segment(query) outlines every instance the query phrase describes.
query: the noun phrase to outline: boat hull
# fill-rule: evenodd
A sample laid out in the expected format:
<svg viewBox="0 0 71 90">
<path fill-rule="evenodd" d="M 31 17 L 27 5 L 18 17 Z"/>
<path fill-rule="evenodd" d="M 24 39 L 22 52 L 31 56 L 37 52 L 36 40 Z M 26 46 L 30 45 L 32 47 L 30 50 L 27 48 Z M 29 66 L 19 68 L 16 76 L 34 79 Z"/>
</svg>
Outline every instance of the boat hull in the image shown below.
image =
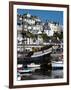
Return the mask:
<svg viewBox="0 0 71 90">
<path fill-rule="evenodd" d="M 57 62 L 52 62 L 52 69 L 63 69 L 63 62 L 61 61 L 62 62 L 59 61 Z"/>
</svg>

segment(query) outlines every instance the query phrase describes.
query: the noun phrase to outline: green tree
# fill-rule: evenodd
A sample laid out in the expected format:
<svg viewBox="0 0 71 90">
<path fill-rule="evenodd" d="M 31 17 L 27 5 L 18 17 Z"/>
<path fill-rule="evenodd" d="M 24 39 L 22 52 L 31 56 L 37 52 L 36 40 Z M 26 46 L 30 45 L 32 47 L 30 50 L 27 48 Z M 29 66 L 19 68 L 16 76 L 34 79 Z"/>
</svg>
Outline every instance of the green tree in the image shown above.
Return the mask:
<svg viewBox="0 0 71 90">
<path fill-rule="evenodd" d="M 63 32 L 61 32 L 59 36 L 59 39 L 62 40 L 63 38 Z"/>
<path fill-rule="evenodd" d="M 40 35 L 44 42 L 48 41 L 46 40 L 50 38 L 47 36 L 48 35 L 43 33 L 41 34 Z"/>
<path fill-rule="evenodd" d="M 57 36 L 60 40 L 63 39 L 63 32 L 57 33 L 59 32 L 55 32 L 53 36 L 53 38 L 54 36 L 56 40 L 57 38 Z"/>
</svg>

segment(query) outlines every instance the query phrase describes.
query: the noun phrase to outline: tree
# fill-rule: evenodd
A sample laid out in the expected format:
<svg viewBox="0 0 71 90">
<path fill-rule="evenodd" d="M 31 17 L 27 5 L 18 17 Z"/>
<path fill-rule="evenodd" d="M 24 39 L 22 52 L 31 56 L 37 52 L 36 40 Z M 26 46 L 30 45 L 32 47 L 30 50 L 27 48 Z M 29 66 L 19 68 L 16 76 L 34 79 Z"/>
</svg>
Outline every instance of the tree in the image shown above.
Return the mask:
<svg viewBox="0 0 71 90">
<path fill-rule="evenodd" d="M 59 32 L 55 32 L 53 36 L 54 37 L 57 39 L 57 36 L 60 40 L 63 39 L 63 32 L 57 33 Z"/>
<path fill-rule="evenodd" d="M 63 38 L 63 32 L 61 32 L 59 36 L 59 39 L 62 40 Z"/>
<path fill-rule="evenodd" d="M 54 41 L 59 41 L 63 39 L 63 32 L 57 33 L 59 32 L 55 32 L 52 39 Z"/>
<path fill-rule="evenodd" d="M 47 36 L 48 35 L 43 33 L 41 34 L 40 35 L 44 42 L 48 41 L 46 40 L 50 38 Z"/>
</svg>

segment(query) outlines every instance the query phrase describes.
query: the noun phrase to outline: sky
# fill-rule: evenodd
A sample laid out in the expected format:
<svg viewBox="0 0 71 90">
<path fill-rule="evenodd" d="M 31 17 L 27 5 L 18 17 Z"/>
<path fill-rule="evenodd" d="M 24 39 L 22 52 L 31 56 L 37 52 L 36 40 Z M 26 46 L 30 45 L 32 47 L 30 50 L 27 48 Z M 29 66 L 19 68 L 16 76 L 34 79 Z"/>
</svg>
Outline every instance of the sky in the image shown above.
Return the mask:
<svg viewBox="0 0 71 90">
<path fill-rule="evenodd" d="M 59 24 L 63 25 L 63 11 L 57 11 L 43 10 L 39 10 L 25 9 L 17 9 L 17 14 L 22 14 L 22 15 L 26 13 L 28 13 L 34 16 L 38 16 L 44 23 L 46 20 L 49 21 L 59 22 Z"/>
</svg>

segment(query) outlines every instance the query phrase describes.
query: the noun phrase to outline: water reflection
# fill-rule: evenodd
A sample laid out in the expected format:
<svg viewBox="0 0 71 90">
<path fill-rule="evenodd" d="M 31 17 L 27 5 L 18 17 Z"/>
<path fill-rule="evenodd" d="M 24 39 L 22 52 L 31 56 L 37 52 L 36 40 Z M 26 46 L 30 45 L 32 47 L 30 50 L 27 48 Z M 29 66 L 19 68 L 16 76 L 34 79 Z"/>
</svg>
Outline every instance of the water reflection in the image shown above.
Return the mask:
<svg viewBox="0 0 71 90">
<path fill-rule="evenodd" d="M 20 70 L 20 75 L 18 75 L 18 80 L 31 80 L 42 79 L 52 79 L 63 78 L 63 70 L 62 69 L 60 70 L 45 70 L 37 69 L 33 68 L 35 69 L 31 68 L 26 68 L 28 69 L 25 69 L 21 71 Z M 24 70 L 25 70 L 25 71 L 24 72 Z M 19 78 L 20 78 L 21 79 L 19 79 Z"/>
<path fill-rule="evenodd" d="M 17 69 L 17 79 L 20 80 L 32 80 L 47 79 L 56 79 L 63 78 L 63 61 L 61 57 L 60 58 L 60 54 L 57 54 L 57 57 L 56 54 L 47 54 L 49 55 L 45 55 L 38 58 L 29 58 L 31 57 L 26 58 L 18 59 L 18 64 L 22 64 L 22 66 L 21 67 Z"/>
</svg>

